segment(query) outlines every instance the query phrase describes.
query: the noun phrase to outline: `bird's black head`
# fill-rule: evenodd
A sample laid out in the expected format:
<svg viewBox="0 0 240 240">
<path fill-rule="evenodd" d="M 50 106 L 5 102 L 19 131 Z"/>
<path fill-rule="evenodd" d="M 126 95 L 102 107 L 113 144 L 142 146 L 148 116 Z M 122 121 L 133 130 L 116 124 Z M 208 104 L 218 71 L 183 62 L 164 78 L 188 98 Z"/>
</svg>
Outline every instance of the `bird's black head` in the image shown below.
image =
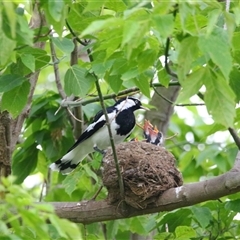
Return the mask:
<svg viewBox="0 0 240 240">
<path fill-rule="evenodd" d="M 133 111 L 140 109 L 144 109 L 148 110 L 144 107 L 143 108 L 141 101 L 135 98 L 131 97 L 126 97 L 128 98 L 123 98 L 119 100 L 115 103 L 114 107 L 118 109 L 117 110 L 121 111 L 127 109 L 131 109 Z"/>
</svg>

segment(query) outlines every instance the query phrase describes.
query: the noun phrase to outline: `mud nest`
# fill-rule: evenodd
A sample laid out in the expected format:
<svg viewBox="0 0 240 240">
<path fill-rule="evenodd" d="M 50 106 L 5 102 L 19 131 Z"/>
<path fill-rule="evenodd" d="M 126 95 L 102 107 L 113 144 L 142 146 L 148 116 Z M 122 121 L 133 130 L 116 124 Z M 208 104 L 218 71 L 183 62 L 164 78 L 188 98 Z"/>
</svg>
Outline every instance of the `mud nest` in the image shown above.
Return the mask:
<svg viewBox="0 0 240 240">
<path fill-rule="evenodd" d="M 154 205 L 158 196 L 168 189 L 183 185 L 182 174 L 175 168 L 175 159 L 172 154 L 168 152 L 165 148 L 144 142 L 126 142 L 128 143 L 123 143 L 116 146 L 117 155 L 119 163 L 120 170 L 123 178 L 125 194 L 125 200 L 127 204 L 139 209 L 143 209 L 150 205 Z M 108 148 L 107 152 L 103 160 L 103 183 L 108 190 L 108 196 L 107 200 L 111 204 L 121 201 L 117 174 L 114 160 L 111 148 Z"/>
</svg>

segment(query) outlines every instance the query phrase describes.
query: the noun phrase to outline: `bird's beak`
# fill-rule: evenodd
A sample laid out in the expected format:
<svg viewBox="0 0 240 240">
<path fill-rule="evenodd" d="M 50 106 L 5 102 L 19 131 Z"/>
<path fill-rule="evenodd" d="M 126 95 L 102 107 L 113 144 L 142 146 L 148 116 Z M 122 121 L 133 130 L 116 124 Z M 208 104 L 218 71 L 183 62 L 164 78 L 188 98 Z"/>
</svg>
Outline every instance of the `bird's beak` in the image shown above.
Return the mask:
<svg viewBox="0 0 240 240">
<path fill-rule="evenodd" d="M 141 105 L 140 109 L 143 109 L 149 111 L 147 110 L 151 110 L 146 107 L 142 106 Z"/>
</svg>

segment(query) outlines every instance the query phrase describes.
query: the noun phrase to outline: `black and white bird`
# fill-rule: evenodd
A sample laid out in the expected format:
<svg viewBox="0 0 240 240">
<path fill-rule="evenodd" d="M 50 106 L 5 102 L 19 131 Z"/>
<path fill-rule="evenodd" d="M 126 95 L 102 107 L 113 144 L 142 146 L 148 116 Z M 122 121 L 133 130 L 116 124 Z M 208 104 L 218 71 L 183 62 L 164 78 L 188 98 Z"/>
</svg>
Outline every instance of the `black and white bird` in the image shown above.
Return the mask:
<svg viewBox="0 0 240 240">
<path fill-rule="evenodd" d="M 54 171 L 59 171 L 63 174 L 67 174 L 74 170 L 78 165 L 88 154 L 93 152 L 97 149 L 104 150 L 110 146 L 110 142 L 108 130 L 106 124 L 106 120 L 102 110 L 96 114 L 93 121 L 86 129 L 74 144 L 63 157 L 50 165 L 50 168 Z M 134 128 L 135 124 L 135 120 L 134 111 L 140 109 L 147 109 L 142 106 L 141 102 L 137 99 L 132 97 L 129 97 L 118 100 L 114 105 L 107 108 L 107 112 L 112 133 L 115 145 L 122 142 L 130 135 Z"/>
</svg>

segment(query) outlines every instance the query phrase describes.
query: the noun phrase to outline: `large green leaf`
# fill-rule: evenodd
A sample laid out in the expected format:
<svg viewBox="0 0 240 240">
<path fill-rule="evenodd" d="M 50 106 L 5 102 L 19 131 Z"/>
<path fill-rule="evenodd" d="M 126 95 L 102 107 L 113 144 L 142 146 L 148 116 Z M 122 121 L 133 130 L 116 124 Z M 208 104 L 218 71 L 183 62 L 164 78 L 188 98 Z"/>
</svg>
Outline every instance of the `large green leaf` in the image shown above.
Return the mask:
<svg viewBox="0 0 240 240">
<path fill-rule="evenodd" d="M 92 34 L 101 30 L 105 28 L 109 28 L 110 26 L 114 28 L 114 27 L 118 27 L 122 25 L 124 21 L 122 19 L 118 18 L 109 18 L 105 20 L 100 20 L 92 22 L 81 34 L 80 37 L 83 37 L 87 35 Z"/>
<path fill-rule="evenodd" d="M 16 181 L 14 182 L 18 184 L 22 183 L 27 176 L 34 171 L 37 165 L 38 156 L 37 143 L 32 144 L 32 145 L 25 149 L 21 148 L 16 154 L 13 159 L 12 166 L 13 175 L 17 176 L 16 177 Z"/>
<path fill-rule="evenodd" d="M 236 95 L 236 102 L 239 102 L 240 100 L 240 72 L 238 68 L 234 67 L 230 74 L 230 81 L 229 83 L 232 89 Z"/>
<path fill-rule="evenodd" d="M 235 199 L 237 200 L 234 200 L 226 202 L 225 207 L 225 209 L 230 210 L 235 212 L 239 212 L 240 214 L 240 199 Z"/>
<path fill-rule="evenodd" d="M 184 208 L 166 214 L 160 221 L 157 225 L 158 226 L 162 226 L 162 229 L 165 229 L 165 224 L 169 224 L 168 225 L 169 232 L 174 232 L 177 227 L 180 226 L 186 226 L 190 225 L 192 213 L 191 213 L 190 209 Z"/>
<path fill-rule="evenodd" d="M 91 87 L 95 80 L 95 79 L 92 75 L 88 73 L 86 69 L 77 65 L 72 65 L 67 71 L 64 78 L 64 83 L 65 83 L 64 87 L 67 94 L 68 95 L 74 94 L 76 96 L 84 97 L 87 93 Z"/>
<path fill-rule="evenodd" d="M 168 14 L 164 15 L 154 15 L 153 18 L 153 22 L 160 35 L 163 39 L 165 39 L 171 35 L 173 31 L 174 27 L 174 19 L 173 14 Z"/>
<path fill-rule="evenodd" d="M 200 36 L 198 41 L 198 45 L 201 51 L 204 53 L 206 57 L 210 57 L 213 62 L 217 65 L 226 79 L 228 79 L 230 71 L 231 71 L 232 67 L 232 59 L 230 51 L 230 43 L 229 43 L 227 34 L 225 30 L 218 28 L 213 31 L 210 35 L 204 35 Z"/>
<path fill-rule="evenodd" d="M 77 184 L 78 184 L 83 173 L 82 168 L 78 167 L 78 169 L 74 171 L 67 176 L 62 183 L 64 187 L 67 194 L 71 196 L 72 192 L 77 189 Z"/>
<path fill-rule="evenodd" d="M 62 52 L 67 53 L 68 53 L 68 54 L 72 52 L 74 48 L 74 44 L 73 44 L 72 40 L 68 39 L 69 38 L 64 38 L 60 39 L 59 37 L 54 37 L 50 39 L 53 41 L 53 42 Z"/>
<path fill-rule="evenodd" d="M 46 1 L 48 2 L 48 6 L 49 12 L 51 16 L 56 22 L 60 21 L 62 17 L 62 13 L 64 8 L 64 0 L 49 0 L 51 1 Z"/>
<path fill-rule="evenodd" d="M 203 79 L 208 76 L 205 76 L 206 72 L 204 68 L 201 68 L 187 76 L 181 83 L 182 89 L 178 97 L 178 102 L 181 102 L 187 100 L 192 96 L 195 94 L 197 94 L 199 90 L 203 84 Z"/>
<path fill-rule="evenodd" d="M 0 76 L 0 92 L 6 92 L 11 90 L 23 84 L 24 81 L 27 81 L 27 79 L 21 76 L 12 74 L 6 74 L 8 75 L 4 75 Z"/>
<path fill-rule="evenodd" d="M 179 79 L 182 83 L 185 80 L 187 75 L 190 71 L 193 63 L 196 59 L 198 55 L 198 49 L 197 42 L 198 38 L 196 37 L 187 37 L 189 38 L 185 38 L 180 44 L 178 58 L 178 66 L 177 70 Z"/>
<path fill-rule="evenodd" d="M 192 212 L 196 220 L 201 226 L 201 227 L 205 229 L 210 223 L 212 220 L 213 219 L 212 214 L 209 208 L 205 207 L 191 207 Z"/>
<path fill-rule="evenodd" d="M 13 118 L 17 117 L 21 112 L 25 106 L 27 102 L 29 90 L 30 90 L 30 83 L 27 81 L 26 80 L 23 84 L 9 91 L 4 93 L 2 97 L 1 109 L 9 111 L 12 114 Z"/>
<path fill-rule="evenodd" d="M 15 53 L 14 51 L 13 51 L 16 45 L 16 42 L 6 37 L 6 36 L 3 31 L 0 31 L 0 47 L 1 45 L 0 52 L 0 66 L 1 68 L 7 64 L 7 63 L 10 59 L 13 54 L 14 57 Z"/>
<path fill-rule="evenodd" d="M 21 57 L 21 59 L 24 65 L 28 68 L 33 72 L 35 71 L 35 57 L 31 54 L 22 54 Z"/>
<path fill-rule="evenodd" d="M 134 38 L 136 34 L 140 28 L 141 26 L 140 21 L 139 23 L 135 21 L 125 21 L 124 24 L 123 31 L 122 46 L 123 46 Z"/>
<path fill-rule="evenodd" d="M 218 74 L 212 73 L 206 68 L 206 72 L 205 77 L 203 80 L 206 87 L 206 92 L 204 98 L 208 111 L 213 117 L 216 123 L 219 123 L 227 127 L 232 127 L 235 115 L 235 94 L 227 83 L 226 80 L 224 80 L 222 76 Z"/>
<path fill-rule="evenodd" d="M 176 239 L 181 240 L 189 240 L 195 237 L 196 237 L 196 233 L 194 229 L 192 227 L 188 226 L 178 226 L 175 231 Z"/>
</svg>

